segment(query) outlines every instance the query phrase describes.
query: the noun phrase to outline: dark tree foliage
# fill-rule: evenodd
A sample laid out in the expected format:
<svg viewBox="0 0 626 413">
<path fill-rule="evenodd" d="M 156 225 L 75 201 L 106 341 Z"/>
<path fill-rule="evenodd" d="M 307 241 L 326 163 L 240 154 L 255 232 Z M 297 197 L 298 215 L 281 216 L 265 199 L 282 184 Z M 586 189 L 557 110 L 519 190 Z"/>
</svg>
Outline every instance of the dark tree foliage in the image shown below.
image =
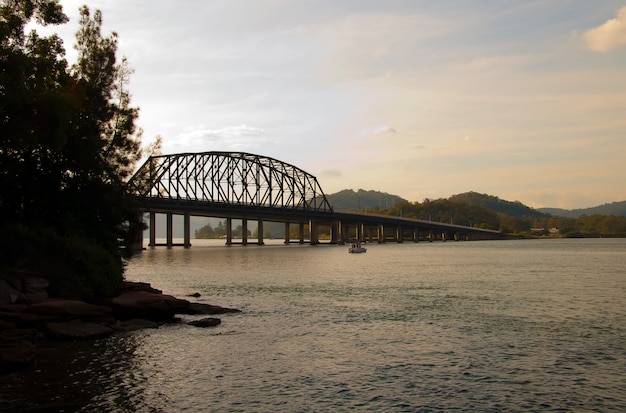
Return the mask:
<svg viewBox="0 0 626 413">
<path fill-rule="evenodd" d="M 125 184 L 140 154 L 140 139 L 134 125 L 139 110 L 130 106 L 130 96 L 126 90 L 130 71 L 125 61 L 117 62 L 117 34 L 104 38 L 101 33 L 102 17 L 98 10 L 92 16 L 86 6 L 81 8 L 80 28 L 77 37 L 78 62 L 71 68 L 67 63 L 62 42 L 58 36 L 41 37 L 34 31 L 26 34 L 26 27 L 32 20 L 41 25 L 63 24 L 68 20 L 57 0 L 3 0 L 0 4 L 0 177 L 0 265 L 19 270 L 37 271 L 49 276 L 59 292 L 93 295 L 110 292 L 122 278 L 123 264 L 120 246 L 130 244 L 133 226 L 138 224 L 138 215 L 126 196 Z"/>
</svg>

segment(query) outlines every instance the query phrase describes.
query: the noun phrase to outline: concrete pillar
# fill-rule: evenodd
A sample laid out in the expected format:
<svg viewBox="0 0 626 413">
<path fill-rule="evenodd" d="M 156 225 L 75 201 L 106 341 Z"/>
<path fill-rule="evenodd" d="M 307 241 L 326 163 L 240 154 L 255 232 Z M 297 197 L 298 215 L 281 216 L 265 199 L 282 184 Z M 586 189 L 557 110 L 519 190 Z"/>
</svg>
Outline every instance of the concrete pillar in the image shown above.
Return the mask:
<svg viewBox="0 0 626 413">
<path fill-rule="evenodd" d="M 149 219 L 149 227 L 150 225 L 149 234 L 149 246 L 151 247 L 155 247 L 156 245 L 156 213 L 154 212 L 150 212 Z"/>
<path fill-rule="evenodd" d="M 299 242 L 300 244 L 304 244 L 304 223 L 299 223 Z"/>
<path fill-rule="evenodd" d="M 264 233 L 263 235 L 264 230 L 263 226 L 263 222 L 262 218 L 259 218 L 258 221 L 257 231 L 258 235 L 258 244 L 259 246 L 264 245 Z"/>
<path fill-rule="evenodd" d="M 395 241 L 398 243 L 402 243 L 403 241 L 403 230 L 401 226 L 397 226 L 399 227 L 396 227 L 395 236 Z"/>
<path fill-rule="evenodd" d="M 167 212 L 166 217 L 166 242 L 167 248 L 172 248 L 173 244 L 173 216 L 172 212 Z"/>
<path fill-rule="evenodd" d="M 247 245 L 248 237 L 247 220 L 246 218 L 242 218 L 242 245 L 246 246 Z"/>
<path fill-rule="evenodd" d="M 226 221 L 226 245 L 232 245 L 232 218 L 227 218 Z"/>
<path fill-rule="evenodd" d="M 287 222 L 285 222 L 284 237 L 284 242 L 285 244 L 289 244 L 290 242 L 290 224 Z"/>
<path fill-rule="evenodd" d="M 331 240 L 331 244 L 338 244 L 339 242 L 339 236 L 338 232 L 339 226 L 339 221 L 335 221 L 331 223 L 330 227 L 331 237 L 330 235 Z"/>
<path fill-rule="evenodd" d="M 419 230 L 417 227 L 413 229 L 413 241 L 415 242 L 419 242 Z"/>
<path fill-rule="evenodd" d="M 346 240 L 345 226 L 343 222 L 342 221 L 338 221 L 338 236 L 339 238 L 338 243 L 342 245 L 345 244 Z"/>
<path fill-rule="evenodd" d="M 359 225 L 359 235 L 357 239 L 361 242 L 363 242 L 366 240 L 365 235 L 365 224 L 361 223 Z"/>
<path fill-rule="evenodd" d="M 445 243 L 446 239 L 446 234 L 447 233 L 443 232 L 442 231 L 441 236 L 442 241 L 444 241 Z"/>
<path fill-rule="evenodd" d="M 384 225 L 382 224 L 381 223 L 378 227 L 378 243 L 385 243 L 385 238 Z"/>
<path fill-rule="evenodd" d="M 310 245 L 315 245 L 319 244 L 319 227 L 316 221 L 310 220 L 309 223 L 310 241 Z"/>
<path fill-rule="evenodd" d="M 191 246 L 190 239 L 190 216 L 189 212 L 185 212 L 184 215 L 184 248 L 188 248 Z"/>
</svg>

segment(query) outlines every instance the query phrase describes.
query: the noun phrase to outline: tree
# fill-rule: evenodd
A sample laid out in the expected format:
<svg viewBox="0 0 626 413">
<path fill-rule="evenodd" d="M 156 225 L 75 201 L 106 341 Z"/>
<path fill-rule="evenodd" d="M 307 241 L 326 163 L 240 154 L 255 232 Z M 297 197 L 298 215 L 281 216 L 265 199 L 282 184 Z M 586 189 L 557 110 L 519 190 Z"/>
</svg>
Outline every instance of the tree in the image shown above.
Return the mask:
<svg viewBox="0 0 626 413">
<path fill-rule="evenodd" d="M 26 26 L 33 20 L 42 25 L 62 24 L 68 20 L 57 0 L 5 0 L 0 3 L 0 134 L 0 258 L 4 266 L 45 272 L 60 292 L 71 289 L 73 293 L 109 293 L 122 278 L 123 262 L 119 247 L 131 243 L 134 225 L 139 224 L 139 215 L 126 194 L 125 185 L 140 154 L 140 132 L 134 127 L 139 110 L 130 106 L 130 95 L 127 90 L 128 78 L 131 72 L 126 61 L 116 62 L 117 34 L 104 38 L 101 33 L 102 17 L 98 10 L 92 17 L 87 7 L 80 8 L 81 21 L 77 38 L 78 62 L 70 68 L 65 58 L 65 51 L 59 36 L 40 37 L 35 31 L 25 34 Z"/>
</svg>

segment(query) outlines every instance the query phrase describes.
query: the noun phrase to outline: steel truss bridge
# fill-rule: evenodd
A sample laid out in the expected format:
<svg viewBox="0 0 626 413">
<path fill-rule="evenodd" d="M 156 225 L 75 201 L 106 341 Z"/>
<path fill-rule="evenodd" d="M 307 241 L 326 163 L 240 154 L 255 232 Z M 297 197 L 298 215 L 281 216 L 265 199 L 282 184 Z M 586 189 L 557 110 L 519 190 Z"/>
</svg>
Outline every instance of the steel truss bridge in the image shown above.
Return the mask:
<svg viewBox="0 0 626 413">
<path fill-rule="evenodd" d="M 326 197 L 316 177 L 293 165 L 268 157 L 242 152 L 203 152 L 153 156 L 148 159 L 128 182 L 130 192 L 135 198 L 141 211 L 149 214 L 150 246 L 156 246 L 156 214 L 166 214 L 166 246 L 173 247 L 173 215 L 182 215 L 184 219 L 184 237 L 183 246 L 190 247 L 190 216 L 198 216 L 226 218 L 226 244 L 233 244 L 232 220 L 242 220 L 241 244 L 253 243 L 263 245 L 263 222 L 281 222 L 285 224 L 285 244 L 290 242 L 290 224 L 298 224 L 299 243 L 305 243 L 305 233 L 308 232 L 310 244 L 318 244 L 320 227 L 328 229 L 330 243 L 343 243 L 349 241 L 405 241 L 461 239 L 468 240 L 501 238 L 499 232 L 443 223 L 382 215 L 355 213 L 335 212 Z M 256 219 L 258 236 L 255 242 L 248 240 L 247 221 Z"/>
</svg>

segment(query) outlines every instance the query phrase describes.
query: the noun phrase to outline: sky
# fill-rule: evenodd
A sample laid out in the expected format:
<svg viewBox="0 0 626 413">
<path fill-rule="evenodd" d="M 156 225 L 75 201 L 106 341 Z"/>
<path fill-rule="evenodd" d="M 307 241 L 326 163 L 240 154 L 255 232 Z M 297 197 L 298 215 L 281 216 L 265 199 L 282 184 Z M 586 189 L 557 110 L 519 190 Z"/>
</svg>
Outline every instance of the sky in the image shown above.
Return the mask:
<svg viewBox="0 0 626 413">
<path fill-rule="evenodd" d="M 69 62 L 75 60 L 74 35 L 78 27 L 78 8 L 83 4 L 102 11 L 104 35 L 114 31 L 119 35 L 118 56 L 126 56 L 134 71 L 130 85 L 133 105 L 140 108 L 139 122 L 145 146 L 161 135 L 164 154 L 213 151 L 247 152 L 279 159 L 316 176 L 326 195 L 345 189 L 377 190 L 419 202 L 471 191 L 487 194 L 535 207 L 583 208 L 626 199 L 626 1 L 602 0 L 384 0 L 100 0 L 86 1 L 60 0 L 71 23 L 52 29 L 64 38 Z"/>
</svg>

